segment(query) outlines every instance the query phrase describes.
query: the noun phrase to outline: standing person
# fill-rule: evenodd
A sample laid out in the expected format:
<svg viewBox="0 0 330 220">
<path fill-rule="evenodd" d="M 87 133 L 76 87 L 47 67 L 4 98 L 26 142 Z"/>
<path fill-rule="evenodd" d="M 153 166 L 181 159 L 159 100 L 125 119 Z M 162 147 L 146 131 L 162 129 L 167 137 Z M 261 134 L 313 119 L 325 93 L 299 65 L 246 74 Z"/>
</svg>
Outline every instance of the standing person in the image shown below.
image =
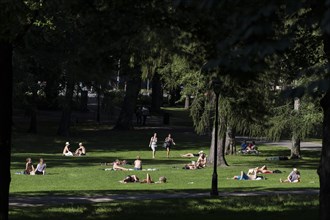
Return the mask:
<svg viewBox="0 0 330 220">
<path fill-rule="evenodd" d="M 154 134 L 151 138 L 150 140 L 149 147 L 151 147 L 153 154 L 152 152 L 152 157 L 155 158 L 156 149 L 157 145 L 157 133 L 154 133 Z"/>
<path fill-rule="evenodd" d="M 63 150 L 63 154 L 61 155 L 68 156 L 73 156 L 73 154 L 70 150 L 69 146 L 70 146 L 69 142 L 66 142 L 65 146 Z"/>
<path fill-rule="evenodd" d="M 137 156 L 135 161 L 134 162 L 134 170 L 142 170 L 142 162 L 140 156 Z"/>
<path fill-rule="evenodd" d="M 137 125 L 141 125 L 142 123 L 142 108 L 143 107 L 139 106 L 136 111 L 136 115 Z"/>
<path fill-rule="evenodd" d="M 46 164 L 43 159 L 44 158 L 40 158 L 39 162 L 36 169 L 35 174 L 40 175 L 45 175 L 46 165 Z"/>
<path fill-rule="evenodd" d="M 26 160 L 26 164 L 24 172 L 24 174 L 31 175 L 29 174 L 34 175 L 35 170 L 33 164 L 32 165 L 32 160 L 31 158 L 27 158 Z"/>
<path fill-rule="evenodd" d="M 175 144 L 175 143 L 172 137 L 171 138 L 171 134 L 167 134 L 169 135 L 165 138 L 164 145 L 166 149 L 167 153 L 167 157 L 168 159 L 170 154 L 170 150 L 173 144 L 174 146 Z"/>
<path fill-rule="evenodd" d="M 142 109 L 143 124 L 144 125 L 146 125 L 146 121 L 147 117 L 149 114 L 149 109 L 147 107 L 143 106 Z"/>
<path fill-rule="evenodd" d="M 86 149 L 81 142 L 80 144 L 79 142 L 79 146 L 75 152 L 75 155 L 78 156 L 86 155 Z"/>
</svg>

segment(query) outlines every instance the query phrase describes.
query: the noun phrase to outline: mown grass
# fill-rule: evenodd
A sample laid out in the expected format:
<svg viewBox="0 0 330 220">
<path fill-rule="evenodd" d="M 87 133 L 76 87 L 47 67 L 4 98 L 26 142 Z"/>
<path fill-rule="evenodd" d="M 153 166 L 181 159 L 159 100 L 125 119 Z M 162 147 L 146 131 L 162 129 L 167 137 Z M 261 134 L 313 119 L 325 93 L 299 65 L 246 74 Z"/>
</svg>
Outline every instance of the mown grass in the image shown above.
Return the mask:
<svg viewBox="0 0 330 220">
<path fill-rule="evenodd" d="M 170 126 L 162 126 L 138 127 L 132 131 L 113 131 L 111 125 L 98 125 L 94 123 L 83 123 L 74 125 L 70 138 L 63 138 L 55 135 L 57 126 L 53 117 L 44 117 L 39 123 L 39 131 L 36 135 L 25 133 L 28 122 L 17 116 L 14 128 L 11 171 L 13 175 L 10 190 L 11 196 L 32 196 L 65 195 L 69 196 L 147 193 L 162 192 L 168 193 L 183 192 L 209 192 L 213 170 L 211 166 L 198 170 L 182 170 L 183 165 L 194 159 L 180 157 L 180 154 L 190 152 L 195 153 L 203 149 L 207 154 L 210 143 L 210 137 L 196 135 L 191 127 L 184 126 L 176 117 L 188 121 L 182 116 L 188 112 L 166 109 L 173 112 Z M 226 198 L 212 199 L 208 198 L 194 199 L 167 199 L 148 201 L 126 201 L 98 204 L 77 204 L 52 206 L 41 208 L 17 208 L 11 207 L 11 219 L 21 219 L 24 214 L 26 219 L 41 219 L 45 216 L 50 219 L 108 219 L 116 219 L 136 216 L 147 217 L 151 215 L 166 218 L 176 216 L 183 218 L 187 217 L 194 219 L 202 217 L 212 219 L 216 216 L 224 216 L 224 219 L 255 219 L 262 216 L 268 219 L 287 219 L 282 214 L 296 214 L 294 210 L 298 209 L 302 217 L 316 215 L 317 197 L 312 196 L 292 196 L 237 198 Z M 260 155 L 239 155 L 225 156 L 230 166 L 218 168 L 219 192 L 236 191 L 260 191 L 306 189 L 319 189 L 319 182 L 316 170 L 319 162 L 320 152 L 314 151 L 303 151 L 303 160 L 273 161 L 265 161 L 268 156 L 289 156 L 289 149 L 283 147 L 259 146 Z M 265 164 L 271 169 L 281 170 L 282 174 L 273 174 L 263 175 L 267 180 L 257 181 L 237 181 L 227 178 L 239 174 L 241 170 L 245 171 L 249 168 Z M 156 171 L 105 171 L 109 166 L 102 166 L 101 163 L 114 161 L 116 159 L 125 159 L 132 163 L 137 155 L 141 156 L 143 161 L 143 168 L 156 168 Z M 166 153 L 159 143 L 156 159 L 151 159 L 151 152 L 148 146 L 150 137 L 154 132 L 158 133 L 159 140 L 162 141 L 168 133 L 172 133 L 177 145 L 173 148 L 170 158 L 166 158 Z M 15 172 L 23 170 L 26 157 L 31 157 L 36 165 L 38 157 L 43 157 L 47 164 L 47 176 L 14 175 Z M 145 177 L 147 172 L 155 179 L 161 176 L 166 176 L 169 181 L 165 184 L 122 184 L 118 182 L 128 174 L 135 174 L 141 178 Z M 76 148 L 79 142 L 83 142 L 87 149 L 87 156 L 81 157 L 63 157 L 61 154 L 65 141 L 70 141 L 72 148 Z M 280 184 L 279 179 L 287 176 L 294 166 L 301 170 L 302 180 L 299 184 Z M 131 164 L 125 167 L 132 168 Z"/>
<path fill-rule="evenodd" d="M 297 195 L 293 196 L 289 195 L 281 195 L 279 196 L 245 197 L 208 198 L 173 199 L 151 200 L 139 200 L 115 201 L 110 203 L 78 204 L 70 204 L 53 206 L 21 208 L 12 208 L 10 212 L 11 219 L 15 220 L 24 219 L 45 219 L 46 215 L 48 220 L 59 219 L 69 219 L 73 220 L 78 219 L 129 219 L 133 218 L 140 219 L 188 219 L 192 220 L 199 219 L 223 219 L 227 220 L 246 219 L 261 220 L 265 219 L 270 220 L 289 220 L 293 217 L 299 219 L 316 219 L 318 215 L 318 200 L 317 195 L 313 196 Z"/>
<path fill-rule="evenodd" d="M 178 147 L 173 149 L 171 158 L 166 158 L 166 152 L 162 149 L 156 153 L 156 159 L 151 159 L 151 153 L 146 146 L 144 149 L 120 150 L 91 149 L 86 157 L 64 157 L 58 153 L 13 153 L 12 158 L 12 174 L 24 168 L 24 161 L 26 157 L 32 157 L 36 162 L 39 157 L 45 158 L 47 165 L 47 175 L 41 176 L 12 175 L 11 191 L 12 195 L 19 194 L 46 194 L 48 193 L 65 195 L 82 194 L 90 194 L 110 192 L 114 192 L 117 190 L 137 191 L 180 190 L 196 190 L 203 191 L 208 190 L 210 186 L 213 169 L 209 167 L 197 170 L 182 170 L 183 165 L 194 159 L 182 158 L 179 155 L 186 152 L 195 152 L 199 150 L 203 150 L 207 152 L 207 148 L 197 147 L 194 149 L 185 149 L 183 150 Z M 319 188 L 318 177 L 316 173 L 317 162 L 316 158 L 317 152 L 308 152 L 308 155 L 303 160 L 291 161 L 264 161 L 269 155 L 288 154 L 289 152 L 286 148 L 261 146 L 260 150 L 264 154 L 258 156 L 246 155 L 226 156 L 230 167 L 218 167 L 218 173 L 220 190 L 226 191 L 257 190 L 266 190 L 296 188 Z M 265 174 L 266 181 L 237 181 L 226 178 L 238 175 L 241 170 L 246 171 L 249 167 L 261 166 L 265 164 L 271 169 L 277 169 L 282 171 L 282 174 Z M 154 168 L 158 170 L 154 171 L 105 171 L 105 169 L 112 166 L 102 166 L 101 163 L 110 162 L 117 158 L 121 159 L 125 159 L 132 163 L 137 155 L 141 156 L 143 161 L 143 169 Z M 166 176 L 169 182 L 165 184 L 148 185 L 140 184 L 122 184 L 118 182 L 128 174 L 135 174 L 141 178 L 145 177 L 147 172 L 155 179 L 161 176 Z M 298 184 L 279 184 L 279 178 L 285 178 L 291 170 L 293 166 L 301 170 L 302 176 L 302 182 Z M 133 168 L 133 165 L 126 165 L 125 168 Z"/>
</svg>

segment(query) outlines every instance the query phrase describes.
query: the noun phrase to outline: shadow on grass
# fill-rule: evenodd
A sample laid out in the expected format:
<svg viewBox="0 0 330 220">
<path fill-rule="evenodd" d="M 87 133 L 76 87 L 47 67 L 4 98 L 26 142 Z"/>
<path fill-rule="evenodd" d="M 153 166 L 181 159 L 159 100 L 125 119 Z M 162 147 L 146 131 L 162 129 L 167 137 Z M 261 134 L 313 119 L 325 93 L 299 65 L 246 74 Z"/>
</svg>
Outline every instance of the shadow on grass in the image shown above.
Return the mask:
<svg viewBox="0 0 330 220">
<path fill-rule="evenodd" d="M 134 199 L 134 195 L 137 195 L 137 199 L 139 195 L 144 195 L 148 198 L 149 194 L 152 199 L 152 195 L 161 194 L 166 198 L 166 196 L 171 197 L 171 195 L 180 194 L 184 194 L 189 194 L 190 196 L 207 193 L 205 194 L 211 193 L 211 189 L 203 189 L 197 188 L 195 189 L 148 189 L 150 190 L 142 189 L 136 190 L 132 189 L 110 190 L 66 190 L 68 191 L 60 190 L 56 191 L 28 192 L 11 193 L 9 197 L 29 198 L 33 197 L 41 202 L 44 201 L 44 197 L 54 196 L 65 197 L 77 197 L 92 196 L 99 197 L 97 196 L 105 197 L 110 196 L 108 197 L 114 196 L 114 198 L 119 198 L 115 195 L 126 196 L 130 196 L 130 199 Z M 240 193 L 244 196 L 248 196 L 250 192 L 251 193 L 257 192 L 258 193 L 267 195 L 269 192 L 269 195 L 273 195 L 277 192 L 286 191 L 284 192 L 291 191 L 294 193 L 296 191 L 305 191 L 305 194 L 314 194 L 314 189 L 307 187 L 299 187 L 295 186 L 294 188 L 274 188 L 258 186 L 253 187 L 249 186 L 244 188 L 235 188 L 237 187 L 229 188 L 219 189 L 219 193 L 225 195 L 228 193 Z M 118 199 L 125 199 L 125 197 L 121 197 Z M 139 183 L 131 183 L 134 184 L 141 184 Z"/>
<path fill-rule="evenodd" d="M 293 216 L 298 219 L 316 219 L 318 212 L 318 199 L 316 195 L 299 195 L 295 196 L 287 195 L 280 195 L 278 196 L 246 197 L 242 198 L 234 197 L 220 197 L 216 198 L 212 197 L 168 199 L 138 200 L 124 200 L 105 203 L 75 204 L 66 204 L 52 205 L 41 207 L 27 207 L 29 208 L 13 207 L 10 208 L 10 219 L 56 219 L 129 219 L 131 218 L 146 219 L 214 219 L 239 220 L 244 219 L 291 220 Z"/>
<path fill-rule="evenodd" d="M 77 128 L 77 134 L 68 138 L 59 137 L 51 134 L 40 134 L 16 133 L 13 139 L 13 146 L 12 151 L 17 153 L 34 152 L 52 153 L 54 154 L 59 153 L 63 150 L 64 144 L 68 140 L 71 144 L 71 150 L 75 150 L 78 146 L 78 142 L 83 142 L 88 151 L 100 150 L 109 151 L 114 150 L 118 152 L 125 151 L 148 149 L 150 138 L 154 132 L 158 132 L 158 148 L 161 148 L 164 140 L 168 133 L 171 133 L 177 145 L 173 149 L 190 149 L 196 147 L 205 146 L 209 146 L 210 138 L 207 136 L 201 136 L 197 135 L 190 129 L 185 129 L 159 130 L 151 128 L 147 130 L 120 131 L 110 130 L 103 130 L 98 128 L 87 130 L 83 128 Z"/>
<path fill-rule="evenodd" d="M 11 169 L 20 170 L 24 168 L 25 160 L 28 157 L 32 157 L 35 164 L 38 162 L 38 158 L 41 157 L 45 158 L 48 167 L 87 167 L 95 165 L 101 165 L 101 163 L 112 163 L 115 159 L 126 160 L 131 164 L 132 164 L 135 158 L 114 157 L 111 152 L 117 152 L 114 150 L 108 152 L 109 156 L 102 155 L 103 151 L 101 148 L 98 151 L 90 153 L 83 157 L 65 157 L 58 154 L 45 153 L 41 154 L 32 153 L 14 153 L 12 157 Z M 267 165 L 271 170 L 275 167 L 278 169 L 292 167 L 296 167 L 299 169 L 317 169 L 319 162 L 319 152 L 311 151 L 304 151 L 304 155 L 307 155 L 303 159 L 295 160 L 265 160 L 268 156 L 273 155 L 279 151 L 279 155 L 285 155 L 289 150 L 277 150 L 265 151 L 265 155 L 244 155 L 226 156 L 230 166 L 240 166 L 244 165 L 247 169 L 253 167 Z M 161 158 L 151 159 L 142 157 L 143 163 L 149 167 L 161 165 L 172 165 L 181 168 L 192 160 L 196 160 L 198 158 L 186 158 L 178 157 L 164 158 L 165 152 L 162 148 L 162 152 L 158 152 L 158 155 L 162 154 Z M 98 156 L 93 156 L 93 154 L 98 152 L 102 153 Z M 132 165 L 125 165 L 126 168 L 132 168 Z M 112 166 L 99 166 L 104 169 Z"/>
</svg>

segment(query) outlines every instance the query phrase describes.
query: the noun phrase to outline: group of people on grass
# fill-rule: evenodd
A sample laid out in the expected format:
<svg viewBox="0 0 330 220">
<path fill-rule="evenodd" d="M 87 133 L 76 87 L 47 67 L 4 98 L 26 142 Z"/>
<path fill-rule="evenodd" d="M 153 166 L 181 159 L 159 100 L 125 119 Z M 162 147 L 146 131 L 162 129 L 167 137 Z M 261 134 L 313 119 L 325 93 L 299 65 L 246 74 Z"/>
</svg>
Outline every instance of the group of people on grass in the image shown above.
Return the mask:
<svg viewBox="0 0 330 220">
<path fill-rule="evenodd" d="M 46 164 L 43 158 L 40 158 L 38 163 L 35 169 L 31 158 L 27 158 L 26 160 L 25 169 L 23 172 L 23 174 L 30 175 L 45 175 L 46 168 Z M 63 156 L 81 156 L 86 155 L 86 149 L 81 142 L 80 144 L 79 142 L 79 146 L 73 154 L 70 150 L 70 143 L 68 142 L 66 142 L 63 150 L 62 153 Z"/>
<path fill-rule="evenodd" d="M 40 157 L 39 162 L 36 167 L 36 169 L 34 166 L 31 158 L 27 158 L 26 160 L 25 169 L 23 172 L 23 174 L 30 175 L 45 175 L 46 169 L 46 164 L 43 158 L 41 158 Z"/>
<path fill-rule="evenodd" d="M 118 159 L 116 159 L 112 164 L 112 169 L 116 171 L 117 170 L 122 170 L 127 171 L 131 169 L 126 168 L 120 165 L 126 165 L 127 163 L 127 161 L 125 160 L 121 161 Z M 133 162 L 134 168 L 132 170 L 142 170 L 142 161 L 140 156 L 137 156 L 135 161 Z"/>
<path fill-rule="evenodd" d="M 235 176 L 230 179 L 239 180 L 260 180 L 264 177 L 257 174 L 261 174 L 282 173 L 278 170 L 269 170 L 265 165 L 261 167 L 257 167 L 249 169 L 247 173 L 241 171 L 240 175 Z M 184 165 L 183 169 L 192 169 L 190 170 L 200 169 L 206 167 L 207 161 L 206 155 L 202 150 L 196 154 L 192 153 L 182 154 L 181 157 L 198 157 L 197 161 L 191 161 L 193 162 Z M 46 164 L 43 158 L 40 158 L 36 168 L 34 168 L 31 158 L 27 158 L 25 167 L 24 174 L 31 175 L 45 175 L 46 168 Z M 140 156 L 137 156 L 133 163 L 134 167 L 133 169 L 129 169 L 122 166 L 127 164 L 126 160 L 121 161 L 117 159 L 112 163 L 112 170 L 122 170 L 126 171 L 131 170 L 142 170 L 142 161 Z M 62 155 L 67 156 L 81 156 L 86 155 L 86 149 L 81 142 L 79 146 L 73 154 L 70 150 L 70 143 L 66 142 L 63 150 Z M 150 183 L 154 183 L 151 179 L 150 175 L 147 173 L 147 178 L 141 181 L 139 179 L 136 175 L 129 175 L 119 182 L 126 183 L 131 182 Z M 300 181 L 300 172 L 295 168 L 291 171 L 285 180 L 280 179 L 280 183 L 288 182 L 295 183 Z M 169 157 L 171 147 L 176 144 L 173 139 L 169 133 L 165 140 L 163 145 L 167 150 L 167 157 Z M 152 150 L 153 154 L 152 155 L 154 159 L 157 145 L 157 133 L 153 133 L 155 134 L 150 138 L 149 146 Z M 242 150 L 244 146 L 244 151 L 257 151 L 254 140 L 248 145 L 245 140 L 242 146 Z M 156 183 L 161 183 L 166 182 L 166 177 L 161 177 Z"/>
<path fill-rule="evenodd" d="M 164 148 L 166 148 L 166 153 L 168 159 L 170 156 L 170 152 L 171 148 L 175 145 L 175 143 L 172 137 L 171 138 L 171 134 L 167 134 L 169 135 L 165 138 L 163 145 Z M 154 133 L 154 135 L 150 138 L 149 147 L 151 148 L 152 152 L 152 158 L 155 158 L 156 150 L 158 141 L 157 134 L 158 133 Z"/>
<path fill-rule="evenodd" d="M 199 169 L 206 167 L 207 162 L 207 158 L 205 153 L 202 151 L 201 151 L 197 154 L 189 153 L 181 155 L 181 157 L 193 157 L 198 156 L 198 157 L 197 161 L 190 161 L 192 162 L 185 165 L 184 165 L 183 169 L 192 169 L 190 170 Z"/>
<path fill-rule="evenodd" d="M 240 180 L 260 180 L 264 179 L 264 177 L 257 174 L 265 174 L 282 173 L 281 171 L 277 170 L 269 170 L 265 165 L 261 167 L 250 168 L 246 174 L 244 171 L 241 171 L 240 175 L 232 177 L 231 179 Z M 295 183 L 300 182 L 301 177 L 300 174 L 300 173 L 297 168 L 293 168 L 293 169 L 287 177 L 285 180 L 280 179 L 281 184 L 286 182 L 291 183 Z"/>
<path fill-rule="evenodd" d="M 146 125 L 146 122 L 147 118 L 150 114 L 150 113 L 149 109 L 145 106 L 139 106 L 136 110 L 136 116 L 137 124 L 140 125 Z"/>
<path fill-rule="evenodd" d="M 253 141 L 249 143 L 248 143 L 245 139 L 241 145 L 241 148 L 240 153 L 245 154 L 259 154 L 258 148 L 257 147 L 255 141 Z"/>
<path fill-rule="evenodd" d="M 70 143 L 68 142 L 66 142 L 64 147 L 63 150 L 62 155 L 65 156 L 82 156 L 86 155 L 86 149 L 81 142 L 80 142 L 78 147 L 74 153 L 73 154 L 70 150 Z"/>
</svg>

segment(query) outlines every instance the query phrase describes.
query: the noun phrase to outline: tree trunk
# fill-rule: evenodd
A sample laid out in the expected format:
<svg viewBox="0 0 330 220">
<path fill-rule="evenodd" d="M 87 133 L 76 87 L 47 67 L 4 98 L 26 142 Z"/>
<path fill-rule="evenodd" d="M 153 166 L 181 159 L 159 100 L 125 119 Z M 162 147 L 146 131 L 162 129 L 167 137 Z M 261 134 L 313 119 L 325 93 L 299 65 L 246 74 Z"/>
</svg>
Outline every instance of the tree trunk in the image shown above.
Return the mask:
<svg viewBox="0 0 330 220">
<path fill-rule="evenodd" d="M 169 105 L 172 106 L 176 106 L 176 102 L 180 99 L 180 94 L 181 90 L 180 87 L 178 87 L 170 91 L 170 96 Z"/>
<path fill-rule="evenodd" d="M 9 188 L 11 179 L 10 172 L 11 146 L 12 117 L 12 91 L 13 87 L 12 84 L 13 80 L 12 65 L 12 44 L 7 42 L 0 42 L 0 100 L 2 112 L 0 115 L 0 177 L 1 181 L 0 196 L 0 220 L 8 220 L 9 198 Z"/>
<path fill-rule="evenodd" d="M 141 88 L 141 66 L 134 68 L 133 72 L 127 82 L 127 87 L 123 104 L 120 114 L 115 127 L 114 129 L 123 130 L 130 130 L 134 128 L 133 125 L 133 116 L 135 112 L 137 99 L 138 98 L 138 94 Z"/>
<path fill-rule="evenodd" d="M 321 106 L 323 110 L 323 120 L 322 133 L 323 131 L 322 140 L 322 146 L 321 157 L 319 166 L 318 171 L 320 186 L 319 201 L 320 205 L 319 213 L 320 211 L 320 220 L 330 220 L 330 211 L 329 213 L 330 207 L 330 92 L 329 88 L 325 95 L 321 100 Z M 324 50 L 328 63 L 330 60 L 330 35 L 325 29 L 323 35 Z M 327 8 L 321 7 L 323 11 Z M 318 4 L 321 5 L 323 4 Z"/>
<path fill-rule="evenodd" d="M 186 95 L 185 100 L 185 104 L 184 108 L 187 109 L 189 109 L 190 103 L 190 96 L 188 95 Z"/>
<path fill-rule="evenodd" d="M 220 131 L 218 134 L 217 155 L 217 164 L 220 166 L 228 166 L 228 165 L 225 159 L 225 155 L 224 151 L 226 138 L 226 134 L 225 133 L 222 137 L 219 135 Z M 213 164 L 214 158 L 215 137 L 215 127 L 213 127 L 212 132 L 212 136 L 210 150 L 209 152 L 208 163 Z"/>
<path fill-rule="evenodd" d="M 101 107 L 100 105 L 101 101 L 100 103 L 101 90 L 99 86 L 98 85 L 97 92 L 97 122 L 100 123 L 100 115 Z"/>
<path fill-rule="evenodd" d="M 176 105 L 176 100 L 175 93 L 176 95 L 175 90 L 171 90 L 170 93 L 169 106 L 173 107 L 174 106 Z"/>
<path fill-rule="evenodd" d="M 88 91 L 81 91 L 80 102 L 80 110 L 83 112 L 87 112 L 88 110 Z"/>
<path fill-rule="evenodd" d="M 162 107 L 163 99 L 163 93 L 161 83 L 160 76 L 156 71 L 152 79 L 152 98 L 151 111 L 154 112 L 160 112 L 160 108 Z"/>
<path fill-rule="evenodd" d="M 223 132 L 223 134 L 221 138 L 219 139 L 220 145 L 219 153 L 218 158 L 218 163 L 219 165 L 224 167 L 228 166 L 228 165 L 225 158 L 225 150 L 226 136 L 226 132 Z"/>
<path fill-rule="evenodd" d="M 226 148 L 225 153 L 226 155 L 230 154 L 228 155 L 234 155 L 236 152 L 235 134 L 235 133 L 234 129 L 230 128 L 227 129 L 226 142 L 226 146 L 225 144 Z"/>
<path fill-rule="evenodd" d="M 57 134 L 61 136 L 68 137 L 70 133 L 71 116 L 72 106 L 72 102 L 74 90 L 74 83 L 68 80 L 66 88 L 65 100 L 63 106 L 62 115 L 60 120 L 60 124 L 58 129 Z"/>
<path fill-rule="evenodd" d="M 47 104 L 47 108 L 52 109 L 57 109 L 58 107 L 58 98 L 57 100 L 58 94 L 58 83 L 54 76 L 53 78 L 48 79 L 46 83 L 45 90 L 46 100 Z"/>
<path fill-rule="evenodd" d="M 291 152 L 290 159 L 300 159 L 301 157 L 300 146 L 300 142 L 301 142 L 300 138 L 295 135 L 295 131 L 293 131 L 292 141 Z M 300 99 L 296 97 L 294 99 L 294 111 L 298 112 L 300 108 Z"/>
<path fill-rule="evenodd" d="M 301 142 L 300 138 L 296 138 L 294 134 L 292 137 L 292 141 L 291 152 L 290 159 L 299 159 L 301 158 L 300 151 L 300 142 Z"/>
<path fill-rule="evenodd" d="M 37 132 L 37 108 L 34 103 L 33 105 L 32 103 L 32 106 L 30 110 L 30 125 L 28 131 L 29 133 L 33 133 L 36 134 Z"/>
<path fill-rule="evenodd" d="M 323 110 L 324 117 L 323 122 L 323 132 L 322 147 L 321 158 L 319 166 L 318 171 L 320 186 L 320 193 L 319 197 L 320 201 L 320 220 L 326 220 L 330 219 L 330 211 L 329 213 L 330 207 L 330 90 L 328 90 L 325 96 L 322 98 L 321 103 Z"/>
</svg>

